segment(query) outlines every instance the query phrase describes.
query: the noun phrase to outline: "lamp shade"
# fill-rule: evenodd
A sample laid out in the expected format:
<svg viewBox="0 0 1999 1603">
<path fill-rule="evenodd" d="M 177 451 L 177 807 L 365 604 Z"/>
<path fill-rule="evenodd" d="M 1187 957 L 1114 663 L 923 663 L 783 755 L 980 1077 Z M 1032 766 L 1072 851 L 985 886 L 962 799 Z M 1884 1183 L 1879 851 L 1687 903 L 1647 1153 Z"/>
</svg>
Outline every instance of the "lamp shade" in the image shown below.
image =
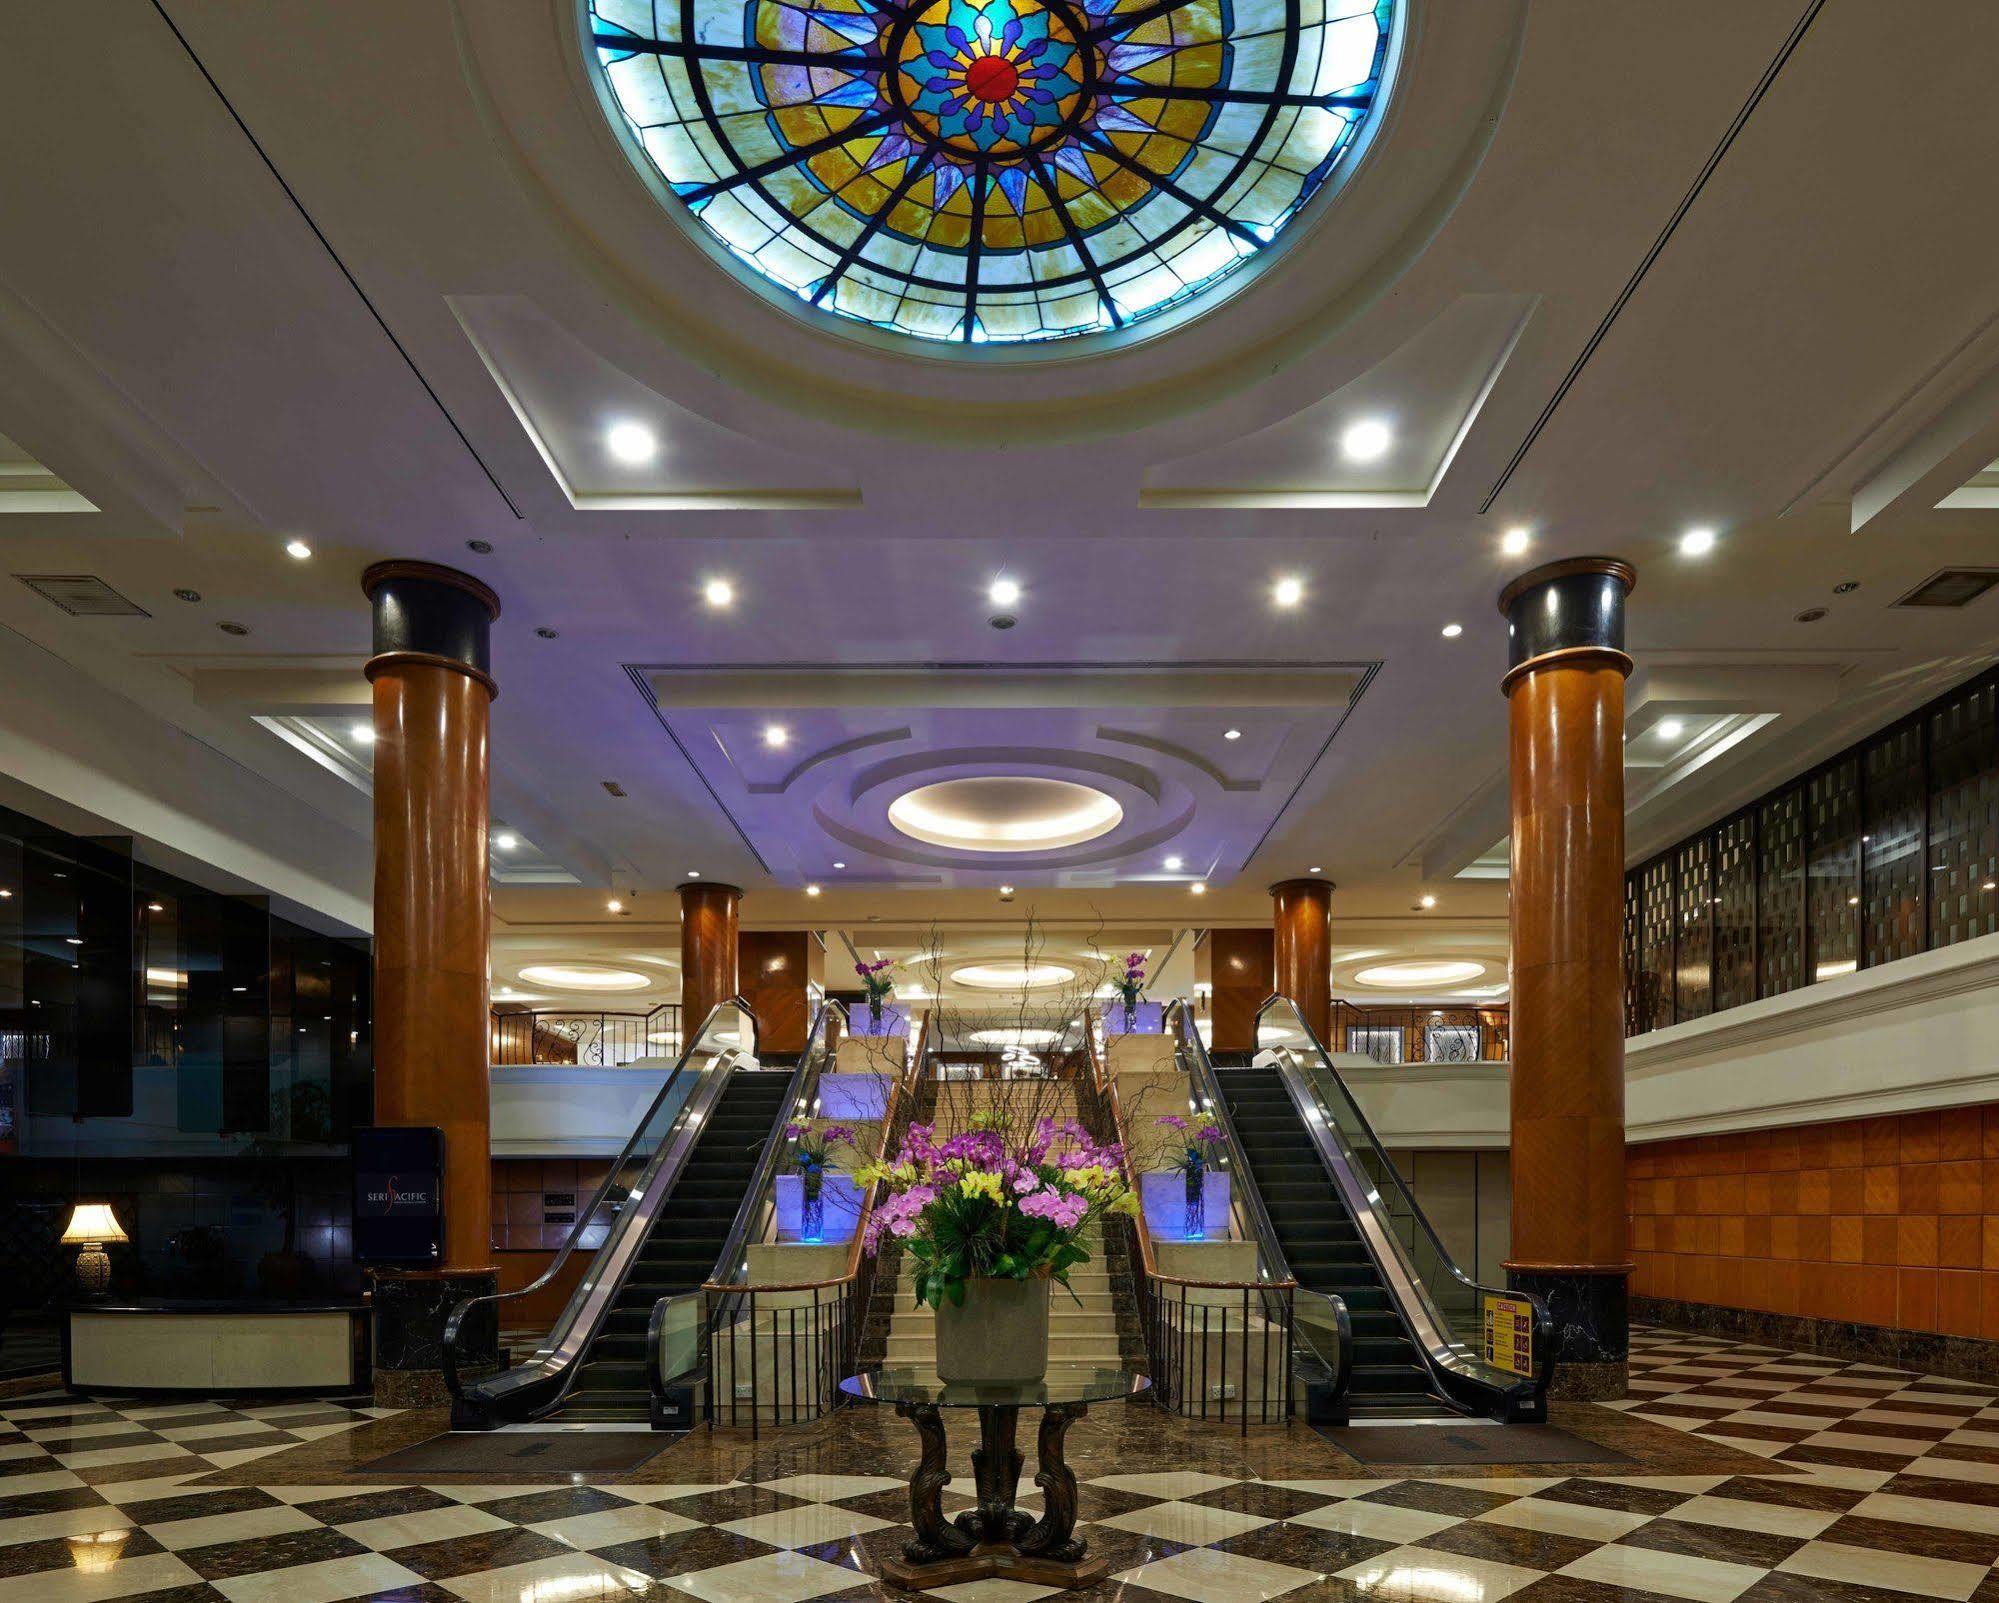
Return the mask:
<svg viewBox="0 0 1999 1603">
<path fill-rule="evenodd" d="M 129 1239 L 118 1223 L 109 1205 L 78 1203 L 60 1239 L 64 1245 L 114 1243 L 125 1243 Z"/>
</svg>

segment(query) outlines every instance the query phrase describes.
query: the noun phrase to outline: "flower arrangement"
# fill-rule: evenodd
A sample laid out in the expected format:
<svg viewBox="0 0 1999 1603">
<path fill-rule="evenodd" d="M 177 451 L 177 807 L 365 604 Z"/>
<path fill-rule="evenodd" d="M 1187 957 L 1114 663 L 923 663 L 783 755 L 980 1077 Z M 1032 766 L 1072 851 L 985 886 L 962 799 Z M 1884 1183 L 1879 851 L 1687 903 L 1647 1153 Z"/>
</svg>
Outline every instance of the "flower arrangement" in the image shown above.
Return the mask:
<svg viewBox="0 0 1999 1603">
<path fill-rule="evenodd" d="M 1142 997 L 1146 976 L 1145 968 L 1146 960 L 1145 953 L 1131 952 L 1126 956 L 1122 975 L 1114 982 L 1128 1012 L 1136 1007 Z"/>
<path fill-rule="evenodd" d="M 972 1129 L 936 1144 L 933 1126 L 911 1125 L 894 1157 L 863 1167 L 856 1176 L 865 1187 L 882 1181 L 890 1194 L 870 1218 L 866 1247 L 877 1252 L 885 1236 L 899 1242 L 916 1258 L 915 1293 L 918 1305 L 963 1307 L 967 1280 L 1051 1279 L 1067 1287 L 1068 1271 L 1090 1260 L 1078 1238 L 1091 1221 L 1107 1213 L 1136 1214 L 1138 1202 L 1126 1183 L 1121 1147 L 1096 1145 L 1080 1125 L 1042 1117 L 1023 1140 L 999 1116 L 973 1116 Z"/>
<path fill-rule="evenodd" d="M 894 959 L 880 959 L 872 963 L 856 963 L 855 970 L 866 990 L 869 1009 L 878 1018 L 885 1003 L 893 990 L 894 982 L 891 975 L 894 965 Z"/>
<path fill-rule="evenodd" d="M 808 1242 L 817 1242 L 823 1234 L 823 1191 L 826 1173 L 838 1162 L 842 1147 L 860 1155 L 854 1130 L 848 1125 L 817 1119 L 803 1119 L 788 1123 L 785 1134 L 792 1147 L 789 1161 L 797 1171 L 801 1182 L 802 1210 L 800 1238 Z"/>
<path fill-rule="evenodd" d="M 1206 1234 L 1206 1202 L 1205 1183 L 1210 1149 L 1225 1138 L 1213 1111 L 1203 1109 L 1186 1115 L 1168 1114 L 1157 1117 L 1156 1124 L 1177 1132 L 1181 1139 L 1180 1151 L 1167 1159 L 1167 1168 L 1183 1174 L 1185 1186 L 1185 1210 L 1183 1233 L 1188 1240 L 1202 1240 Z"/>
</svg>

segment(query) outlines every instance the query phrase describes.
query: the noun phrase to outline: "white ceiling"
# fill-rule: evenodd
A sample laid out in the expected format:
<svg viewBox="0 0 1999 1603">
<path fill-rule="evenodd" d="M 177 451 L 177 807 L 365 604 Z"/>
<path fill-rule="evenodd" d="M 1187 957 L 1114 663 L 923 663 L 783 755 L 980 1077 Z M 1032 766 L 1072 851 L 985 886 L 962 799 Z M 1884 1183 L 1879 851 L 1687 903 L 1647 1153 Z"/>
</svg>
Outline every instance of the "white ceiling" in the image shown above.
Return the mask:
<svg viewBox="0 0 1999 1603">
<path fill-rule="evenodd" d="M 12 16 L 0 78 L 0 428 L 0 468 L 91 505 L 0 516 L 6 573 L 97 574 L 151 615 L 73 619 L 18 584 L 0 584 L 0 647 L 88 719 L 1 706 L 0 769 L 116 816 L 158 806 L 111 758 L 110 720 L 153 731 L 188 799 L 156 826 L 258 867 L 309 857 L 286 891 L 349 918 L 366 900 L 367 798 L 256 720 L 355 715 L 369 631 L 359 572 L 387 555 L 463 565 L 497 589 L 494 811 L 580 884 L 501 887 L 500 922 L 538 947 L 671 938 L 670 888 L 692 869 L 746 886 L 749 923 L 980 930 L 1033 909 L 1068 934 L 1104 921 L 1162 929 L 1267 917 L 1266 885 L 1316 865 L 1338 882 L 1339 938 L 1355 949 L 1491 944 L 1504 922 L 1504 882 L 1456 877 L 1505 835 L 1500 585 L 1529 561 L 1606 550 L 1636 562 L 1632 854 L 1652 849 L 1992 659 L 1999 596 L 1944 614 L 1887 606 L 1944 565 L 1999 565 L 1999 506 L 1945 502 L 1999 454 L 1999 215 L 1976 203 L 1999 159 L 1989 82 L 1999 11 L 1977 0 L 1904 8 L 1687 0 L 1671 7 L 1417 4 L 1406 90 L 1350 193 L 1227 308 L 1125 351 L 1073 360 L 919 361 L 798 325 L 689 245 L 610 142 L 568 53 L 562 0 L 489 6 L 86 0 Z M 1144 877 L 1159 844 L 1079 885 L 1053 863 L 947 884 L 825 884 L 809 801 L 750 794 L 715 731 L 777 715 L 814 727 L 812 750 L 896 727 L 916 752 L 964 741 L 984 713 L 939 702 L 945 688 L 1056 664 L 1008 713 L 1008 743 L 1095 761 L 1113 711 L 1155 745 L 1119 753 L 1188 790 L 1209 891 Z M 1349 711 L 1236 701 L 1229 714 L 1270 739 L 1254 794 L 1198 783 L 1207 721 L 1198 705 L 1143 710 L 1097 688 L 1117 673 L 1225 663 L 1278 675 L 1378 665 Z M 1394 414 L 1404 454 L 1370 477 L 1328 452 L 1328 440 L 1358 411 Z M 1667 717 L 1722 730 L 1707 761 L 1657 759 L 1639 735 Z M 605 425 L 647 420 L 666 448 L 640 472 L 596 451 Z M 991 629 L 985 587 L 1001 571 L 1023 584 L 1014 628 Z M 869 705 L 800 688 L 899 667 Z M 609 888 L 640 891 L 646 931 L 605 929 Z M 242 789 L 222 822 L 195 827 L 211 769 Z M 1696 522 L 1721 531 L 1710 557 L 1679 558 L 1675 538 Z M 1301 578 L 1301 605 L 1274 609 L 1271 585 Z M 735 584 L 732 608 L 702 604 L 712 577 Z M 1528 557 L 1501 553 L 1513 525 L 1534 533 Z M 692 688 L 656 709 L 663 677 Z"/>
</svg>

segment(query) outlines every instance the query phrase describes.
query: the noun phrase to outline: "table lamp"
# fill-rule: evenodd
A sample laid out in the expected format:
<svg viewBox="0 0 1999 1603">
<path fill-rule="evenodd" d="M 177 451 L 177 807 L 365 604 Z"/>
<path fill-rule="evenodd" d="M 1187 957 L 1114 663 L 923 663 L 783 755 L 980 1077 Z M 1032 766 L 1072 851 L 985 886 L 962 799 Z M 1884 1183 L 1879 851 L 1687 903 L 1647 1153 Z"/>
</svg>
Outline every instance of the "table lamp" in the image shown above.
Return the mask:
<svg viewBox="0 0 1999 1603">
<path fill-rule="evenodd" d="M 104 1248 L 107 1243 L 126 1243 L 129 1239 L 118 1223 L 109 1205 L 78 1203 L 60 1239 L 62 1244 L 80 1246 L 75 1271 L 79 1292 L 87 1299 L 101 1298 L 107 1293 L 110 1280 L 110 1261 Z"/>
</svg>

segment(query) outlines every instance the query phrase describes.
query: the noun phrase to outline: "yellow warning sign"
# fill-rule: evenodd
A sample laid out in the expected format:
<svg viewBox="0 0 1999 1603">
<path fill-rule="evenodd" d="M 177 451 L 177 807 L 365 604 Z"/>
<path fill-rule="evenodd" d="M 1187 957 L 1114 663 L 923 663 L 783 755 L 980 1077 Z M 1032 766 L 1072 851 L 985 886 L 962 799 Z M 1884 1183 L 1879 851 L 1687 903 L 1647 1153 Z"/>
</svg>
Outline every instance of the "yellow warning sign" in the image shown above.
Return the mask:
<svg viewBox="0 0 1999 1603">
<path fill-rule="evenodd" d="M 1485 1362 L 1503 1371 L 1530 1377 L 1533 1372 L 1532 1334 L 1533 1330 L 1533 1306 L 1524 1298 L 1486 1294 L 1483 1298 L 1483 1355 Z"/>
</svg>

